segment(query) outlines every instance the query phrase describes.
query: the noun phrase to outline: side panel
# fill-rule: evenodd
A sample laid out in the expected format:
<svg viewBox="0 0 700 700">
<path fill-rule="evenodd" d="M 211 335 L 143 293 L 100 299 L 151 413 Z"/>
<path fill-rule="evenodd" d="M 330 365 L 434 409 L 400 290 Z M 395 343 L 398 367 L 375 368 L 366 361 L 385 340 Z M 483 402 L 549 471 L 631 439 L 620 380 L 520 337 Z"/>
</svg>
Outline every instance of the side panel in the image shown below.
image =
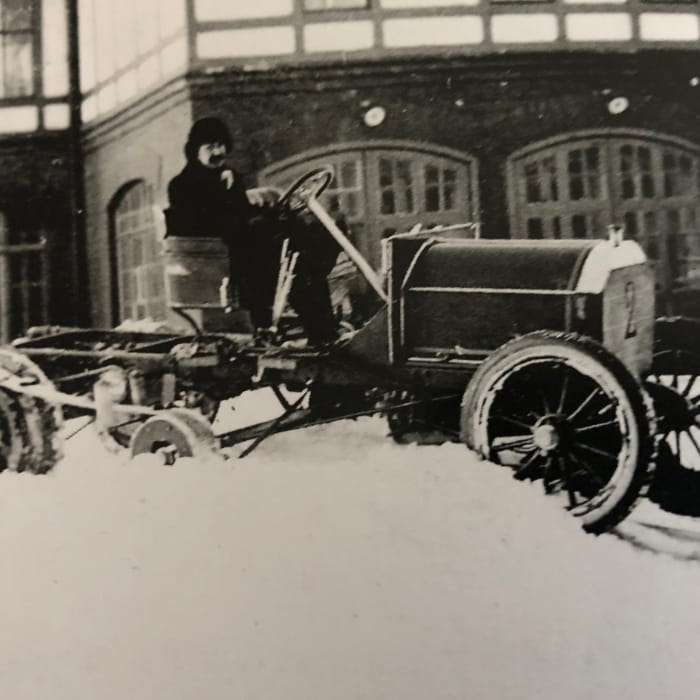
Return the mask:
<svg viewBox="0 0 700 700">
<path fill-rule="evenodd" d="M 566 293 L 542 292 L 509 293 L 503 290 L 479 291 L 466 289 L 458 291 L 420 291 L 408 290 L 404 296 L 402 314 L 402 327 L 405 333 L 401 343 L 408 353 L 422 355 L 435 353 L 452 354 L 463 351 L 480 351 L 489 352 L 516 336 L 540 329 L 568 330 L 567 308 L 570 295 Z"/>
<path fill-rule="evenodd" d="M 611 271 L 603 296 L 603 345 L 616 355 L 635 375 L 640 376 L 650 368 L 652 359 L 653 345 L 653 332 L 655 315 L 654 292 L 654 275 L 650 266 L 645 263 Z"/>
</svg>

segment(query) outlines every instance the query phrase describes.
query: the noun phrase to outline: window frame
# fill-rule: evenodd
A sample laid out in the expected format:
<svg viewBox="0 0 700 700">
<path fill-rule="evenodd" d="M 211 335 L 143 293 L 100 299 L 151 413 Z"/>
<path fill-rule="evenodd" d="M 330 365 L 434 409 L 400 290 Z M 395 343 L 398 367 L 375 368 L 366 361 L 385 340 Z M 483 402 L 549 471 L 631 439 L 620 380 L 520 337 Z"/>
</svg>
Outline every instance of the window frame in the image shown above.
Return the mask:
<svg viewBox="0 0 700 700">
<path fill-rule="evenodd" d="M 0 59 L 0 102 L 18 100 L 36 97 L 39 92 L 41 71 L 38 62 L 38 53 L 39 31 L 41 11 L 38 1 L 27 2 L 27 6 L 29 14 L 28 26 L 17 29 L 5 29 L 5 22 L 6 5 L 4 0 L 0 0 L 0 51 L 3 55 Z M 26 38 L 29 49 L 28 84 L 26 92 L 21 91 L 8 94 L 7 85 L 7 77 L 8 69 L 6 59 L 6 39 L 12 36 L 22 36 Z"/>
<path fill-rule="evenodd" d="M 161 243 L 158 233 L 158 221 L 155 213 L 154 186 L 145 179 L 136 179 L 128 182 L 119 189 L 112 199 L 108 209 L 110 236 L 110 244 L 112 307 L 113 322 L 118 323 L 128 319 L 138 320 L 149 319 L 157 321 L 166 319 L 168 310 L 165 283 L 165 268 L 163 256 L 158 254 L 158 247 Z M 139 264 L 128 268 L 128 272 L 122 268 L 121 263 L 123 253 L 120 244 L 128 238 L 140 236 L 141 244 L 141 259 Z M 143 188 L 146 194 L 146 204 L 142 204 L 137 208 L 122 208 L 129 197 L 134 195 L 136 188 Z M 153 295 L 149 294 L 151 278 L 145 279 L 155 270 L 160 270 L 162 279 L 159 288 L 160 294 Z M 130 217 L 134 218 L 146 214 L 146 219 L 140 225 L 123 230 L 120 225 Z M 136 293 L 134 297 L 129 299 L 123 283 L 124 274 L 130 275 L 130 284 L 135 285 Z M 146 306 L 146 316 L 133 315 L 140 299 Z M 152 306 L 157 306 L 159 315 L 153 316 L 149 313 Z M 150 241 L 146 240 L 148 235 L 154 238 Z M 155 254 L 149 256 L 148 250 Z"/>
<path fill-rule="evenodd" d="M 346 6 L 339 6 L 327 5 L 320 7 L 308 7 L 306 3 L 316 1 L 314 0 L 301 0 L 301 5 L 303 13 L 314 14 L 336 12 L 351 12 L 361 10 L 372 10 L 372 0 L 351 0 L 362 4 Z M 317 0 L 321 2 L 333 2 L 333 0 Z"/>
</svg>

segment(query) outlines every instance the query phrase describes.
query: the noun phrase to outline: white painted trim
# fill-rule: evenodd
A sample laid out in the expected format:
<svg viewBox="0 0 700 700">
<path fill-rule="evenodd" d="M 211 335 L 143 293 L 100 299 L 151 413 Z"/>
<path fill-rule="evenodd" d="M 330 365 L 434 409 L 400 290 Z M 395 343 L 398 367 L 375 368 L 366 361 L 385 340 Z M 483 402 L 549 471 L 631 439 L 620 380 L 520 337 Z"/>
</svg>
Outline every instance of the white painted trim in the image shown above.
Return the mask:
<svg viewBox="0 0 700 700">
<path fill-rule="evenodd" d="M 628 240 L 616 245 L 607 241 L 602 241 L 591 249 L 583 265 L 575 291 L 584 294 L 601 294 L 605 288 L 611 272 L 618 269 L 646 263 L 647 257 L 639 244 L 632 240 Z"/>
</svg>

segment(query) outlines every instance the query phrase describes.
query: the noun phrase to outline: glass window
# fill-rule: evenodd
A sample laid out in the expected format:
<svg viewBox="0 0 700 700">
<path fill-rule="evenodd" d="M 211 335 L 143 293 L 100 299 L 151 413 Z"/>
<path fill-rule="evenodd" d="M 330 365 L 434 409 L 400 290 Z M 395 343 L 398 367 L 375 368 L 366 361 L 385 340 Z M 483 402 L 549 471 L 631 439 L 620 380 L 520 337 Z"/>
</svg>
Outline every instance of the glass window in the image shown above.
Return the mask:
<svg viewBox="0 0 700 700">
<path fill-rule="evenodd" d="M 18 97 L 30 95 L 34 93 L 33 68 L 33 26 L 32 5 L 24 0 L 0 0 L 0 97 Z"/>
<path fill-rule="evenodd" d="M 533 202 L 556 201 L 558 197 L 557 168 L 555 159 L 551 156 L 546 157 L 528 162 L 524 163 L 524 176 L 526 191 L 526 197 L 528 202 Z"/>
<path fill-rule="evenodd" d="M 411 161 L 402 159 L 393 159 L 382 157 L 379 161 L 379 183 L 381 190 L 381 214 L 409 213 L 414 211 L 413 180 Z"/>
<path fill-rule="evenodd" d="M 68 35 L 65 0 L 43 0 L 42 9 L 42 53 L 43 91 L 45 96 L 62 96 L 67 94 L 69 88 L 68 65 Z"/>
<path fill-rule="evenodd" d="M 0 295 L 5 301 L 3 312 L 0 318 L 0 338 L 4 343 L 22 334 L 31 326 L 46 324 L 48 317 L 48 260 L 45 244 L 41 244 L 41 236 L 38 231 L 8 230 L 6 217 L 0 211 L 0 244 L 7 246 L 5 255 L 0 256 Z M 29 249 L 28 245 L 35 245 L 34 249 Z M 16 244 L 18 249 L 12 249 Z"/>
<path fill-rule="evenodd" d="M 510 185 L 515 210 L 513 214 L 513 233 L 518 236 L 533 238 L 582 238 L 605 237 L 607 224 L 623 224 L 626 237 L 639 241 L 657 268 L 657 278 L 664 289 L 700 284 L 700 155 L 694 148 L 659 138 L 622 135 L 601 135 L 593 139 L 577 139 L 531 151 L 517 159 L 510 171 L 514 178 Z"/>
<path fill-rule="evenodd" d="M 130 188 L 122 196 L 115 210 L 113 223 L 115 235 L 119 299 L 119 308 L 120 320 L 164 319 L 166 315 L 166 305 L 163 262 L 159 247 L 153 213 L 153 187 L 145 182 L 139 182 Z"/>
<path fill-rule="evenodd" d="M 425 166 L 424 174 L 425 180 L 425 211 L 430 212 L 446 211 L 453 210 L 456 205 L 455 197 L 456 191 L 457 171 L 453 168 L 441 168 L 433 164 Z"/>
</svg>

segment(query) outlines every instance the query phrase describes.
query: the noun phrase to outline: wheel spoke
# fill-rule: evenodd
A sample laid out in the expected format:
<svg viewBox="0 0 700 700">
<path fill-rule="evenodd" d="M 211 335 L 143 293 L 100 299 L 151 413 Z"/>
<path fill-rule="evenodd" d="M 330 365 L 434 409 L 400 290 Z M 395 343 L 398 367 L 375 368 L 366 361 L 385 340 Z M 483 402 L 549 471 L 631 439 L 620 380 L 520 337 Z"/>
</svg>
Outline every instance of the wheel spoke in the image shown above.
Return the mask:
<svg viewBox="0 0 700 700">
<path fill-rule="evenodd" d="M 671 376 L 671 386 L 674 390 L 678 390 L 678 375 L 675 371 Z M 676 349 L 673 354 L 673 360 L 674 358 L 673 366 L 678 369 L 679 365 L 678 359 L 680 353 Z"/>
<path fill-rule="evenodd" d="M 679 431 L 674 431 L 673 434 L 675 445 L 675 453 L 680 461 L 680 435 Z"/>
<path fill-rule="evenodd" d="M 684 398 L 689 396 L 691 389 L 695 383 L 696 379 L 698 378 L 696 374 L 693 374 L 688 381 L 686 386 L 681 394 Z"/>
<path fill-rule="evenodd" d="M 689 439 L 693 445 L 696 451 L 696 453 L 700 455 L 700 446 L 697 441 L 695 437 L 693 435 L 690 429 L 688 429 L 685 431 L 687 434 Z M 680 454 L 680 449 L 679 451 L 679 456 Z"/>
<path fill-rule="evenodd" d="M 593 399 L 597 394 L 602 393 L 601 389 L 596 386 L 595 388 L 584 400 L 572 413 L 568 415 L 568 420 L 573 421 L 580 413 Z"/>
<path fill-rule="evenodd" d="M 533 427 L 532 425 L 509 416 L 502 414 L 493 414 L 491 417 L 509 423 L 515 426 L 529 430 Z"/>
<path fill-rule="evenodd" d="M 569 508 L 571 509 L 575 508 L 578 504 L 574 490 L 571 481 L 571 475 L 568 463 L 562 455 L 557 456 L 557 460 L 563 479 L 568 496 L 569 504 Z"/>
<path fill-rule="evenodd" d="M 599 423 L 589 425 L 579 428 L 575 428 L 574 431 L 576 433 L 581 433 L 596 429 L 610 426 L 618 424 L 617 420 L 612 420 L 606 421 Z"/>
<path fill-rule="evenodd" d="M 534 450 L 520 465 L 515 471 L 514 478 L 521 480 L 526 479 L 531 473 L 538 459 L 542 457 L 538 450 Z"/>
<path fill-rule="evenodd" d="M 573 453 L 569 451 L 569 456 L 573 462 L 580 466 L 585 473 L 595 481 L 599 484 L 600 488 L 601 487 L 605 486 L 605 482 L 595 469 L 594 469 L 587 463 Z"/>
<path fill-rule="evenodd" d="M 613 404 L 611 403 L 607 403 L 604 407 L 597 411 L 595 415 L 597 416 L 601 416 L 613 409 Z"/>
<path fill-rule="evenodd" d="M 617 462 L 618 456 L 614 454 L 587 444 L 580 441 L 576 441 L 576 446 L 586 450 L 590 452 L 599 456 L 607 458 Z"/>
<path fill-rule="evenodd" d="M 499 452 L 507 450 L 512 450 L 529 445 L 534 446 L 532 436 L 529 435 L 524 437 L 516 436 L 505 442 L 495 445 L 492 444 L 491 449 L 495 452 Z"/>
<path fill-rule="evenodd" d="M 551 413 L 551 409 L 550 408 L 549 403 L 545 395 L 542 391 L 538 391 L 538 394 L 541 402 L 543 406 L 545 415 Z"/>
<path fill-rule="evenodd" d="M 569 383 L 570 373 L 565 366 L 565 371 L 561 394 L 559 400 L 559 401 L 556 413 L 562 413 L 566 398 Z"/>
</svg>

